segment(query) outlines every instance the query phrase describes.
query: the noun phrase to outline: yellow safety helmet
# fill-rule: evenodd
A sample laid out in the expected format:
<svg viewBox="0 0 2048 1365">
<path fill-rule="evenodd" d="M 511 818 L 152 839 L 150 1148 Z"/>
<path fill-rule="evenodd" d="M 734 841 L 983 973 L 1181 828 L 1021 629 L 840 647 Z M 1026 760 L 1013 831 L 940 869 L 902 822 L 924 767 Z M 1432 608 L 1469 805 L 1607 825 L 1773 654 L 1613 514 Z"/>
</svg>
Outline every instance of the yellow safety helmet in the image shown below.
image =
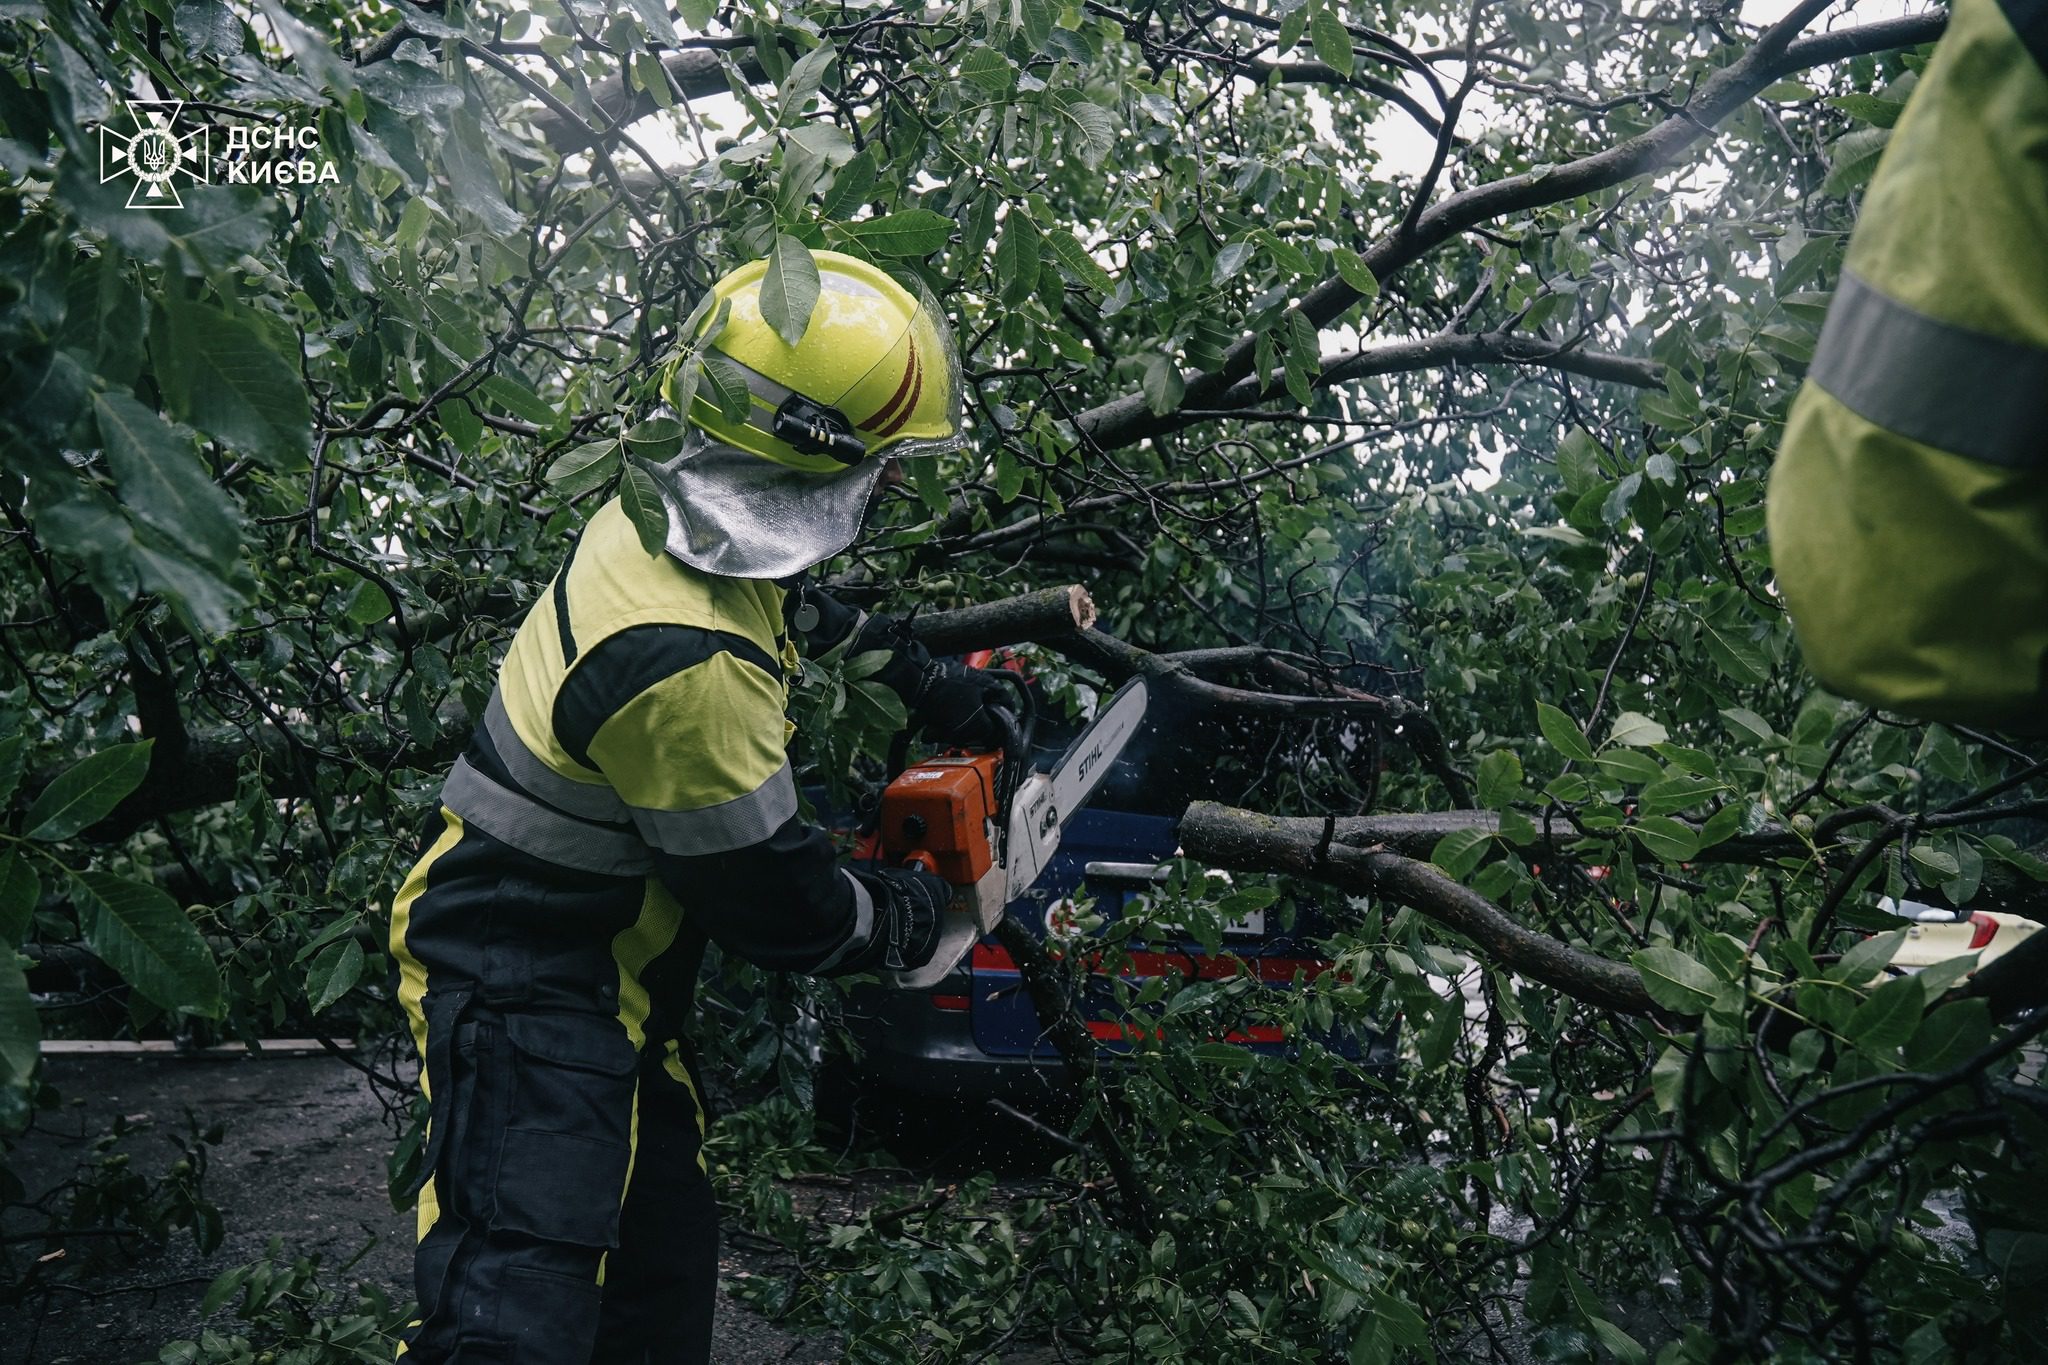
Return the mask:
<svg viewBox="0 0 2048 1365">
<path fill-rule="evenodd" d="M 700 326 L 711 327 L 721 312 L 725 319 L 707 346 L 737 367 L 751 394 L 750 410 L 744 421 L 730 420 L 701 382 L 686 414 L 689 421 L 719 442 L 790 469 L 833 476 L 882 454 L 898 458 L 937 454 L 961 444 L 962 412 L 959 357 L 950 328 L 926 290 L 914 292 L 872 264 L 838 252 L 811 251 L 821 283 L 817 302 L 798 344 L 790 345 L 760 313 L 760 289 L 769 261 L 755 260 L 728 273 L 713 286 L 714 305 Z"/>
</svg>

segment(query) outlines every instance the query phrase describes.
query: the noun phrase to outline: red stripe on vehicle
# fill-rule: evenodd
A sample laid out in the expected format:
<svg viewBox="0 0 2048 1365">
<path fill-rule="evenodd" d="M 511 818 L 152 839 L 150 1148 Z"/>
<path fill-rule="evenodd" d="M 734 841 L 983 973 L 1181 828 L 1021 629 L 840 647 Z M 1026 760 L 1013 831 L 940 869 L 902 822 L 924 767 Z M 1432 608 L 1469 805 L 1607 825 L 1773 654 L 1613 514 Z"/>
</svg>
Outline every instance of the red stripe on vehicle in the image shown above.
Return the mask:
<svg viewBox="0 0 2048 1365">
<path fill-rule="evenodd" d="M 1290 957 L 1261 957 L 1242 960 L 1145 951 L 1126 954 L 1127 960 L 1119 974 L 1138 977 L 1171 975 L 1196 977 L 1204 980 L 1225 979 L 1250 971 L 1264 982 L 1291 983 L 1298 969 L 1310 980 L 1327 972 L 1332 964 L 1326 960 Z M 1009 951 L 997 944 L 976 944 L 970 961 L 974 970 L 1014 972 L 1018 971 Z M 1086 955 L 1083 964 L 1093 971 L 1103 971 L 1100 951 Z"/>
<path fill-rule="evenodd" d="M 1161 1030 L 1148 1029 L 1116 1021 L 1092 1020 L 1087 1025 L 1091 1037 L 1099 1041 L 1114 1042 L 1140 1041 L 1161 1036 Z M 1232 1031 L 1225 1034 L 1222 1041 L 1243 1044 L 1278 1043 L 1285 1041 L 1284 1028 L 1276 1025 L 1254 1025 L 1242 1030 Z"/>
<path fill-rule="evenodd" d="M 882 408 L 865 421 L 858 424 L 861 428 L 872 430 L 895 414 L 897 407 L 911 391 L 918 368 L 918 357 L 914 342 L 910 346 L 905 371 L 897 389 Z"/>
</svg>

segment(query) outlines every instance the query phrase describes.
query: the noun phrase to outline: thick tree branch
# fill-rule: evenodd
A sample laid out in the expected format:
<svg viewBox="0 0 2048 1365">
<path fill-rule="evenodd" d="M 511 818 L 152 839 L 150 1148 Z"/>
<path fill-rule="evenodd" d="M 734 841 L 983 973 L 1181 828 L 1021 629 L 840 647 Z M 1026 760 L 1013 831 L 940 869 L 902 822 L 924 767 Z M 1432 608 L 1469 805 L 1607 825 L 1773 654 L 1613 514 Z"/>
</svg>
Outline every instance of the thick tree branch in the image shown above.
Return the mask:
<svg viewBox="0 0 2048 1365">
<path fill-rule="evenodd" d="M 1383 281 L 1456 236 L 1502 216 L 1590 194 L 1667 167 L 1764 88 L 1793 72 L 1849 57 L 1932 42 L 1946 25 L 1946 13 L 1910 16 L 1802 38 L 1793 35 L 1827 4 L 1808 0 L 1739 57 L 1701 82 L 1691 100 L 1649 131 L 1567 164 L 1485 183 L 1454 193 L 1421 213 L 1410 230 L 1392 232 L 1370 245 L 1362 255 L 1376 277 Z M 1170 428 L 1171 416 L 1155 418 L 1140 395 L 1126 395 L 1076 415 L 1075 425 L 1095 446 L 1121 448 Z M 1223 408 L 1225 395 L 1252 373 L 1256 339 L 1248 334 L 1232 346 L 1216 369 L 1189 377 L 1182 407 L 1201 409 Z M 1363 299 L 1361 294 L 1341 279 L 1329 279 L 1312 288 L 1295 306 L 1319 331 Z M 1285 326 L 1277 319 L 1265 331 Z"/>
<path fill-rule="evenodd" d="M 927 647 L 945 654 L 1035 641 L 1118 681 L 1143 675 L 1154 688 L 1155 704 L 1197 714 L 1218 713 L 1281 722 L 1349 717 L 1388 723 L 1457 801 L 1467 800 L 1464 778 L 1450 763 L 1444 741 L 1429 716 L 1412 700 L 1349 688 L 1296 669 L 1281 675 L 1293 693 L 1260 691 L 1212 682 L 1181 661 L 1140 648 L 1096 628 L 1094 602 L 1080 585 L 1064 585 L 994 602 L 916 616 L 911 629 Z M 244 764 L 255 756 L 268 794 L 274 797 L 313 795 L 314 784 L 301 760 L 309 749 L 340 763 L 358 764 L 382 771 L 401 765 L 430 769 L 451 761 L 462 750 L 474 721 L 452 702 L 438 716 L 440 729 L 432 743 L 422 746 L 401 730 L 356 738 L 344 745 L 331 735 L 289 738 L 267 725 L 249 733 L 233 729 L 194 734 L 180 764 L 154 766 L 147 780 L 90 833 L 95 838 L 122 838 L 148 819 L 235 799 Z M 40 775 L 36 787 L 56 776 L 53 772 Z"/>
<path fill-rule="evenodd" d="M 1505 364 L 1548 368 L 1639 388 L 1657 389 L 1663 387 L 1663 365 L 1647 359 L 1558 345 L 1536 336 L 1499 331 L 1486 333 L 1453 333 L 1382 343 L 1324 357 L 1312 387 L 1324 390 L 1364 378 L 1457 365 Z M 1188 404 L 1162 415 L 1152 415 L 1142 395 L 1128 395 L 1079 415 L 1076 427 L 1103 446 L 1100 434 L 1136 419 L 1146 422 L 1145 436 L 1164 435 L 1212 418 L 1218 412 L 1244 410 L 1285 396 L 1284 372 L 1274 372 L 1263 385 L 1253 376 L 1232 384 L 1207 406 Z"/>
<path fill-rule="evenodd" d="M 1093 600 L 1079 584 L 1046 589 L 999 601 L 915 616 L 910 623 L 914 635 L 935 654 L 950 654 L 1031 641 L 1055 641 L 1092 628 L 1098 616 Z"/>
<path fill-rule="evenodd" d="M 589 91 L 597 128 L 583 118 L 548 108 L 534 119 L 534 127 L 555 151 L 566 155 L 612 139 L 612 130 L 621 129 L 654 112 L 659 106 L 651 91 L 629 89 L 624 72 L 594 84 Z M 697 99 L 729 92 L 726 63 L 717 51 L 693 48 L 663 53 L 662 64 L 684 99 Z M 741 64 L 742 75 L 751 82 L 766 81 L 766 75 L 750 55 Z M 733 46 L 752 46 L 751 40 L 738 40 Z"/>
<path fill-rule="evenodd" d="M 1324 840 L 1324 820 L 1276 817 L 1210 802 L 1195 802 L 1182 820 L 1180 835 L 1185 855 L 1209 864 L 1244 871 L 1284 873 L 1321 881 L 1353 894 L 1372 895 L 1414 909 L 1472 941 L 1490 961 L 1589 1004 L 1635 1015 L 1650 1015 L 1657 1010 L 1635 969 L 1526 928 L 1505 915 L 1487 898 L 1453 880 L 1432 865 L 1377 845 L 1364 849 Z"/>
</svg>

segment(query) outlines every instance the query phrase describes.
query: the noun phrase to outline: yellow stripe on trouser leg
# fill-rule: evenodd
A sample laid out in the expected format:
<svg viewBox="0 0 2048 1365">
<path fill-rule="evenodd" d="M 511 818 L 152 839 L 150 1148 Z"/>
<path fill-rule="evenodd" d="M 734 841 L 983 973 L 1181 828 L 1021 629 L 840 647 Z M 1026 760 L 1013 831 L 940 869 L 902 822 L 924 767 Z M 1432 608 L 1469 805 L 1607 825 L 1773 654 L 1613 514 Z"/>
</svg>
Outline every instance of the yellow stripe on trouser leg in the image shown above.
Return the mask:
<svg viewBox="0 0 2048 1365">
<path fill-rule="evenodd" d="M 647 882 L 641 915 L 632 927 L 613 938 L 612 952 L 618 968 L 619 1018 L 636 1050 L 644 1048 L 646 1023 L 653 1005 L 641 976 L 649 963 L 673 946 L 681 926 L 681 907 L 659 882 L 651 878 Z M 626 1184 L 620 1195 L 622 1208 L 640 1152 L 641 1089 L 636 1088 L 631 1127 L 631 1147 Z M 598 1283 L 603 1286 L 610 1261 L 609 1252 L 599 1263 Z"/>
<path fill-rule="evenodd" d="M 427 968 L 411 952 L 406 941 L 413 906 L 426 890 L 432 866 L 461 840 L 465 829 L 459 816 L 444 807 L 441 812 L 444 829 L 412 869 L 394 900 L 388 947 L 401 973 L 398 998 L 406 1014 L 408 1026 L 420 1064 L 419 1081 L 422 1097 L 432 1104 L 426 1064 L 427 1023 L 422 1003 L 427 990 Z M 430 1177 L 418 1196 L 415 1239 L 423 1239 L 439 1213 L 434 1184 Z"/>
<path fill-rule="evenodd" d="M 698 1169 L 708 1176 L 708 1165 L 701 1142 L 706 1134 L 706 1111 L 694 1079 L 681 1055 L 679 1042 L 671 1038 L 666 1046 L 663 1062 L 664 1069 L 671 1078 L 681 1084 L 688 1092 L 696 1113 L 696 1121 L 699 1139 L 697 1158 Z"/>
</svg>

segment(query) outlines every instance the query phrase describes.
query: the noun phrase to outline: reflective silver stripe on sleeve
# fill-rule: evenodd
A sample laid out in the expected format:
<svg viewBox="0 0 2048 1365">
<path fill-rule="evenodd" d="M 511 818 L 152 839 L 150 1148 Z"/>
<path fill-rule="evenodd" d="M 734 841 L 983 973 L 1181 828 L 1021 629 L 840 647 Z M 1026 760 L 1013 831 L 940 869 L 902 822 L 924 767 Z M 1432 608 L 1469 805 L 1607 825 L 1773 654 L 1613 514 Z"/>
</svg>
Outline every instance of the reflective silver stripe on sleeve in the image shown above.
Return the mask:
<svg viewBox="0 0 2048 1365">
<path fill-rule="evenodd" d="M 502 786 L 475 769 L 466 759 L 458 759 L 444 784 L 440 800 L 467 823 L 527 854 L 563 867 L 596 874 L 622 876 L 644 875 L 652 869 L 652 858 L 640 838 L 631 831 L 609 829 L 559 813 L 525 795 Z"/>
<path fill-rule="evenodd" d="M 1885 430 L 1929 446 L 2001 467 L 2032 470 L 2048 468 L 2048 349 L 1996 337 L 1934 319 L 1889 297 L 1846 271 L 1828 314 L 1809 373 L 1811 381 L 1860 416 Z"/>
<path fill-rule="evenodd" d="M 811 974 L 824 974 L 838 966 L 845 960 L 868 946 L 874 933 L 874 908 L 872 899 L 864 884 L 843 867 L 839 870 L 852 887 L 855 906 L 855 924 L 848 938 L 824 960 L 809 970 Z"/>
<path fill-rule="evenodd" d="M 609 784 L 580 782 L 556 773 L 524 744 L 510 720 L 499 691 L 494 689 L 485 712 L 485 726 L 498 756 L 514 780 L 529 793 L 564 812 L 585 819 L 624 823 L 628 818 L 628 808 Z"/>
<path fill-rule="evenodd" d="M 685 857 L 726 852 L 760 843 L 798 812 L 798 795 L 788 762 L 753 792 L 718 805 L 690 811 L 659 811 L 631 806 L 630 813 L 645 842 L 664 851 Z"/>
</svg>

